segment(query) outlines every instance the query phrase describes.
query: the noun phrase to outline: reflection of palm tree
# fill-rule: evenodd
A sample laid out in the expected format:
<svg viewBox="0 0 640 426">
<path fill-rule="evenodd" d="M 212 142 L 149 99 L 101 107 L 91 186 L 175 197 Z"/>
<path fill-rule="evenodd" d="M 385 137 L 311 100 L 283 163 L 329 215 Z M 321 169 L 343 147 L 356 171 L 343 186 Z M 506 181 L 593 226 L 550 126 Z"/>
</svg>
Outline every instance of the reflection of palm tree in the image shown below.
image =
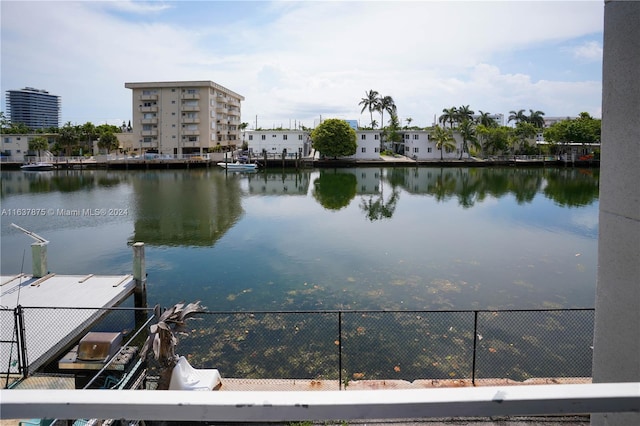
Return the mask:
<svg viewBox="0 0 640 426">
<path fill-rule="evenodd" d="M 388 201 L 385 202 L 382 192 L 375 202 L 371 196 L 368 200 L 362 199 L 360 206 L 362 210 L 366 213 L 366 217 L 372 222 L 376 220 L 387 219 L 391 218 L 395 210 L 399 197 L 399 193 L 396 188 L 393 188 L 391 196 Z"/>
</svg>

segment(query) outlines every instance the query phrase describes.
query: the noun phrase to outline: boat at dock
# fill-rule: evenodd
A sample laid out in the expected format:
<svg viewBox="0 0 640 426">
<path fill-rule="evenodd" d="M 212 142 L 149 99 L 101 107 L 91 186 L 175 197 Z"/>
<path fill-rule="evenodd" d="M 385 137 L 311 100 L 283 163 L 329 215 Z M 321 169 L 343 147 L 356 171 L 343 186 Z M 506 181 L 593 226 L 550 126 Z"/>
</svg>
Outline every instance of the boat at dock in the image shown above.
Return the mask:
<svg viewBox="0 0 640 426">
<path fill-rule="evenodd" d="M 21 166 L 21 170 L 26 171 L 49 171 L 54 170 L 55 167 L 54 164 L 46 162 L 37 162 L 33 163 L 28 163 Z"/>
<path fill-rule="evenodd" d="M 237 161 L 235 162 L 218 162 L 217 165 L 230 171 L 253 171 L 258 169 L 258 165 L 254 163 L 242 163 Z"/>
</svg>

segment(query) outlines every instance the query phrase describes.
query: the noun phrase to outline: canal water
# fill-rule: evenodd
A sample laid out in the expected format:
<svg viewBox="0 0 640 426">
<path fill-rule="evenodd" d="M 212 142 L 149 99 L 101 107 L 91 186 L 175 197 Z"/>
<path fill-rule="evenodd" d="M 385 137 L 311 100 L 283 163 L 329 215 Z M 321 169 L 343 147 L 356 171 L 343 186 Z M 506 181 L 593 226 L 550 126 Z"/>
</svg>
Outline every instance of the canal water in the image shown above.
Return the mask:
<svg viewBox="0 0 640 426">
<path fill-rule="evenodd" d="M 132 271 L 132 242 L 141 241 L 146 245 L 149 303 L 168 306 L 180 301 L 200 300 L 211 311 L 271 311 L 353 309 L 415 310 L 514 309 L 594 307 L 597 255 L 599 170 L 567 168 L 369 168 L 270 171 L 239 175 L 216 169 L 127 171 L 83 170 L 44 172 L 1 171 L 1 271 L 3 275 L 31 272 L 30 238 L 9 225 L 13 222 L 49 240 L 49 270 L 62 274 L 124 274 Z"/>
</svg>

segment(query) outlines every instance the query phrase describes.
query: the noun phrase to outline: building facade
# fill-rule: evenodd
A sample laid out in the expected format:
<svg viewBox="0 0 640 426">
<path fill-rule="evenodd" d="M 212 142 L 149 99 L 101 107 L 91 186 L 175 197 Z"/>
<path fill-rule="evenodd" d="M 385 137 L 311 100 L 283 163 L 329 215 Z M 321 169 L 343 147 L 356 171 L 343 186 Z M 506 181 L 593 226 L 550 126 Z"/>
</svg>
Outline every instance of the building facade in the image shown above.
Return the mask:
<svg viewBox="0 0 640 426">
<path fill-rule="evenodd" d="M 293 157 L 300 155 L 305 158 L 311 154 L 311 141 L 309 132 L 301 130 L 290 129 L 288 130 L 255 130 L 243 132 L 243 142 L 246 142 L 249 150 L 253 156 L 262 156 L 265 152 L 269 155 L 277 156 L 281 156 L 285 149 L 288 157 Z"/>
<path fill-rule="evenodd" d="M 178 82 L 143 82 L 125 83 L 125 87 L 132 90 L 132 121 L 134 145 L 131 149 L 135 153 L 143 154 L 147 152 L 176 156 L 189 155 L 198 155 L 218 150 L 234 149 L 240 145 L 241 103 L 244 97 L 212 81 L 182 81 Z"/>
<path fill-rule="evenodd" d="M 48 92 L 49 91 L 28 87 L 18 90 L 8 90 L 6 94 L 7 112 L 9 120 L 14 124 L 22 123 L 33 130 L 41 129 L 45 129 L 53 127 L 57 128 L 60 126 L 61 106 L 61 98 Z"/>
</svg>

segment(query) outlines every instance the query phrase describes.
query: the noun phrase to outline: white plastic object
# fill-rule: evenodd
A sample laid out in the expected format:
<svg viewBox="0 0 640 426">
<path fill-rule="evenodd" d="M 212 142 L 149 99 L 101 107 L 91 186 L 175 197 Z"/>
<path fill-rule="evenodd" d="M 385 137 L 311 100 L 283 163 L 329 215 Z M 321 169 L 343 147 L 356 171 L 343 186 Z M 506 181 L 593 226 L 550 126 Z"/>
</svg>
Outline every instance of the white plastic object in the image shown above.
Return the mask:
<svg viewBox="0 0 640 426">
<path fill-rule="evenodd" d="M 181 356 L 173 370 L 169 386 L 169 390 L 187 390 L 210 391 L 221 385 L 221 377 L 217 369 L 194 369 L 188 362 L 184 356 Z"/>
</svg>

